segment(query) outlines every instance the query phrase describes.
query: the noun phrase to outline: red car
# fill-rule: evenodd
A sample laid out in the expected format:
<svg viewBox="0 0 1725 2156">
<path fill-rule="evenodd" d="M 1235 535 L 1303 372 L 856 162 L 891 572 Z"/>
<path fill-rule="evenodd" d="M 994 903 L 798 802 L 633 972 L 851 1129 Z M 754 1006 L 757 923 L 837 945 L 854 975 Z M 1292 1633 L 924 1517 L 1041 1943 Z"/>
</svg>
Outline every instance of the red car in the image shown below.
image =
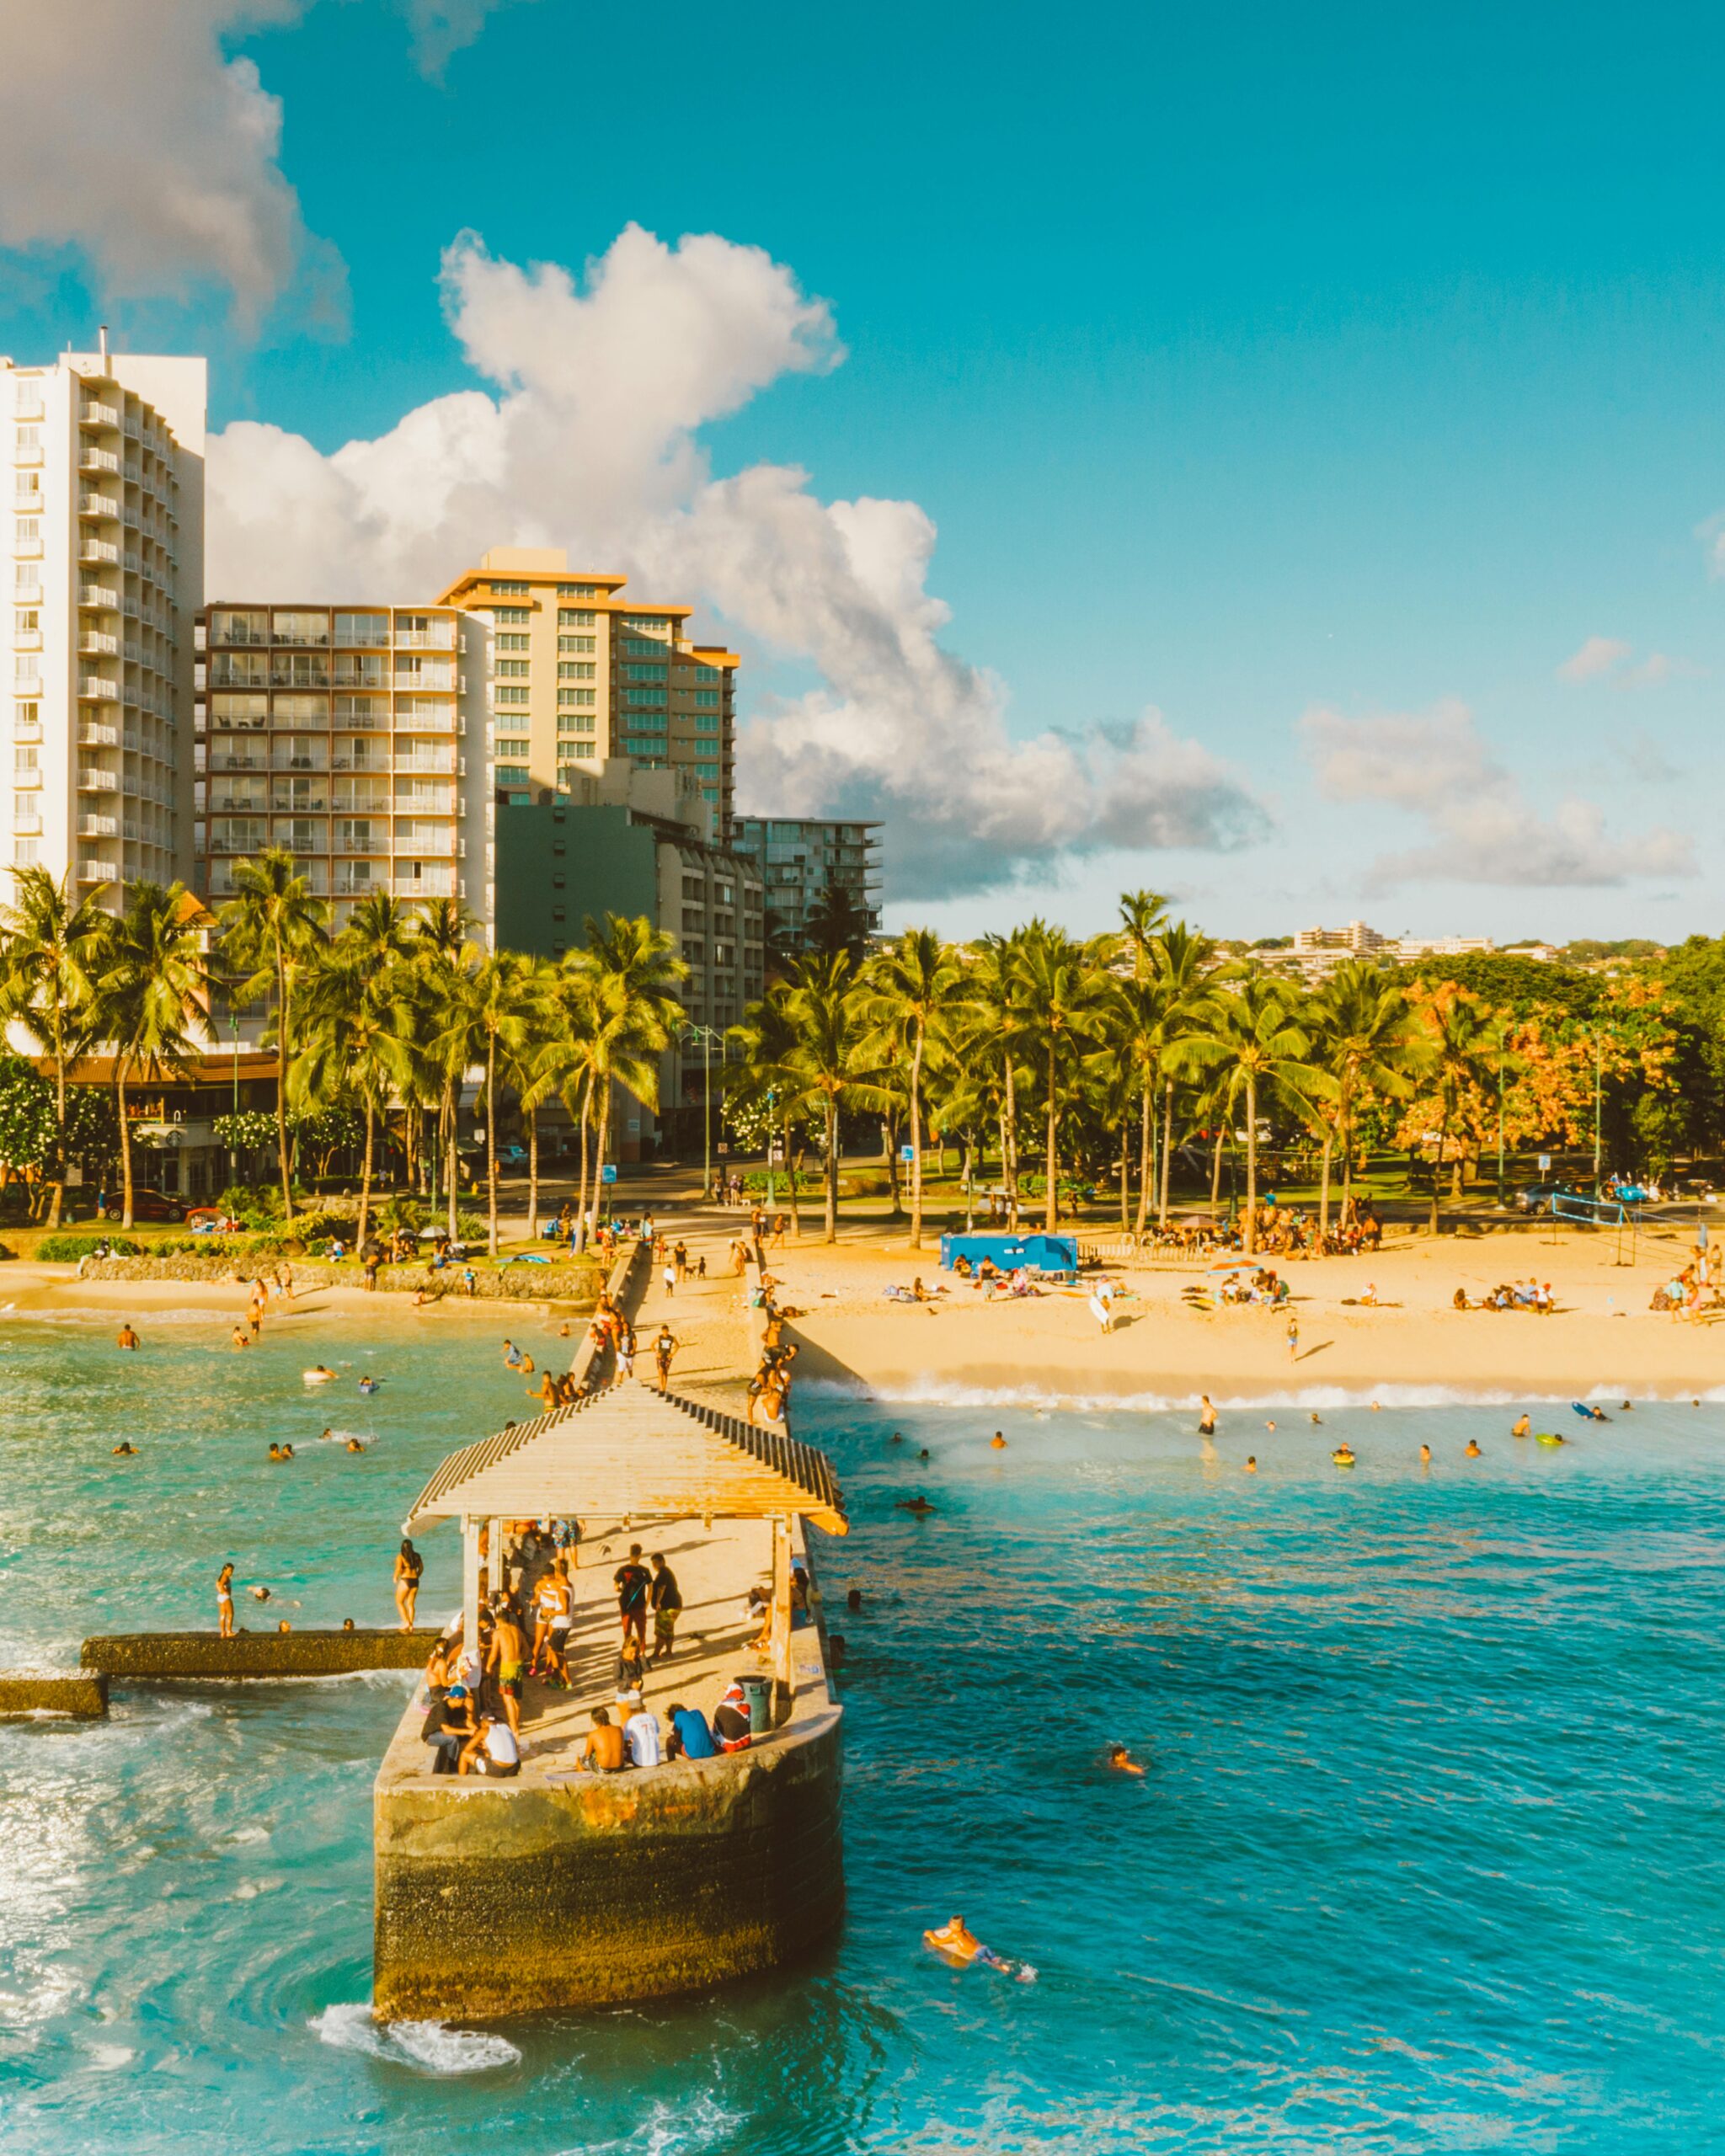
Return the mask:
<svg viewBox="0 0 1725 2156">
<path fill-rule="evenodd" d="M 132 1215 L 134 1221 L 179 1223 L 184 1219 L 187 1209 L 184 1202 L 177 1198 L 149 1189 L 135 1189 L 132 1200 Z"/>
</svg>

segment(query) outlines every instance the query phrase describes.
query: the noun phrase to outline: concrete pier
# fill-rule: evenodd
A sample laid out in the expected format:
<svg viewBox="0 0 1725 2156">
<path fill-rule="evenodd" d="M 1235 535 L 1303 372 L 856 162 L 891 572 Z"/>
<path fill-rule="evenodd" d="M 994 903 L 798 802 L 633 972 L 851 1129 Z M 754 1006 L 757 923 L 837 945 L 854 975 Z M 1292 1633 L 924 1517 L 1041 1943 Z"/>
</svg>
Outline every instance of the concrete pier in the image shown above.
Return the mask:
<svg viewBox="0 0 1725 2156">
<path fill-rule="evenodd" d="M 100 1719 L 108 1714 L 108 1677 L 103 1673 L 88 1670 L 0 1670 L 0 1716 L 47 1712 L 82 1719 Z"/>
<path fill-rule="evenodd" d="M 681 1994 L 789 1964 L 831 1935 L 843 1912 L 841 1709 L 830 1689 L 819 1620 L 792 1627 L 784 1597 L 788 1554 L 809 1563 L 799 1519 L 786 1533 L 767 1517 L 667 1515 L 604 1521 L 583 1515 L 567 1691 L 527 1680 L 521 1705 L 521 1771 L 508 1781 L 432 1774 L 420 1705 L 410 1705 L 383 1760 L 373 1793 L 376 1873 L 374 2007 L 380 2017 L 487 2019 Z M 619 1624 L 612 1576 L 633 1543 L 667 1557 L 684 1598 L 674 1657 L 646 1669 L 644 1702 L 663 1726 L 673 1700 L 711 1715 L 731 1678 L 777 1674 L 776 1725 L 743 1753 L 601 1775 L 576 1769 L 595 1705 L 613 1709 Z M 679 1356 L 673 1390 L 689 1384 L 722 1415 L 739 1412 L 748 1337 L 744 1283 L 723 1266 L 724 1243 L 705 1240 L 710 1278 L 683 1283 L 670 1303 L 638 1261 L 613 1277 L 639 1306 L 640 1367 L 650 1364 L 651 1329 L 664 1317 L 703 1344 Z M 776 1590 L 773 1649 L 759 1648 L 746 1598 L 756 1584 Z M 470 1472 L 504 1474 L 516 1458 L 529 1476 L 535 1438 L 515 1454 L 496 1439 Z M 584 1421 L 603 1414 L 602 1400 L 569 1422 L 578 1443 Z M 497 1510 L 564 1512 L 565 1506 L 514 1502 Z M 741 1468 L 758 1467 L 732 1438 Z M 787 1470 L 797 1449 L 779 1443 Z"/>
</svg>

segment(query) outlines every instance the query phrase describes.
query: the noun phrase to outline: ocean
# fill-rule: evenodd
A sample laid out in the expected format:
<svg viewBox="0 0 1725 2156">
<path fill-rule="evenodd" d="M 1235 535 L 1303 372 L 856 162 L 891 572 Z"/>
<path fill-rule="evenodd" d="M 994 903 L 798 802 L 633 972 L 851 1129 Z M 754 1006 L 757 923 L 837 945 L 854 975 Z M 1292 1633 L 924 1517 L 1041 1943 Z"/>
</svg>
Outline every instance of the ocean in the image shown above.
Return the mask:
<svg viewBox="0 0 1725 2156">
<path fill-rule="evenodd" d="M 1716 1676 L 1725 1625 L 1725 1406 L 1641 1404 L 1603 1427 L 1541 1406 L 1561 1449 L 1510 1438 L 1511 1405 L 1457 1403 L 1227 1410 L 1211 1447 L 1184 1408 L 1079 1412 L 809 1396 L 797 1428 L 835 1458 L 853 1531 L 814 1549 L 830 1627 L 844 1637 L 848 1913 L 841 1936 L 814 1963 L 708 1999 L 503 2028 L 378 2027 L 369 2017 L 371 1780 L 408 1687 L 397 1674 L 310 1684 L 120 1690 L 109 1723 L 0 1722 L 0 2150 L 443 2153 L 487 2139 L 519 2156 L 568 2151 L 795 2156 L 845 2151 L 1701 2151 L 1722 2146 L 1725 1726 Z M 496 1321 L 460 1313 L 435 1332 L 385 1316 L 306 1319 L 238 1354 L 222 1322 L 152 1316 L 139 1356 L 116 1353 L 109 1323 L 0 1317 L 0 1665 L 69 1660 L 89 1631 L 213 1621 L 216 1566 L 235 1561 L 245 1623 L 387 1622 L 390 1564 L 405 1505 L 441 1453 L 522 1409 Z M 954 1913 L 1037 1981 L 945 1967 L 920 1935 Z M 455 1536 L 427 1537 L 426 1612 L 457 1599 Z M 1104 1768 L 1110 1741 L 1145 1763 L 1140 1780 Z M 318 1438 L 326 1422 L 367 1439 L 362 1456 Z M 321 1358 L 339 1382 L 309 1392 L 298 1373 Z M 275 1468 L 264 1447 L 286 1437 L 300 1456 Z"/>
</svg>

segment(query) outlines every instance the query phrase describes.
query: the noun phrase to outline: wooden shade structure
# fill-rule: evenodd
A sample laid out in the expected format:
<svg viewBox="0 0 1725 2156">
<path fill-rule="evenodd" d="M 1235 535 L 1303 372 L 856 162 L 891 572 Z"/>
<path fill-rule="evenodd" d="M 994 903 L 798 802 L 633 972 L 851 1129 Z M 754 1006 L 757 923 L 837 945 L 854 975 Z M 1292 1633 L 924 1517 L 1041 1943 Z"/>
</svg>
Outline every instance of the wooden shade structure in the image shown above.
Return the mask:
<svg viewBox="0 0 1725 2156">
<path fill-rule="evenodd" d="M 408 1534 L 439 1518 L 527 1518 L 538 1516 L 776 1518 L 801 1515 L 832 1535 L 848 1532 L 842 1500 L 826 1456 L 777 1428 L 757 1428 L 713 1407 L 635 1382 L 616 1386 L 469 1445 L 446 1458 L 418 1497 L 403 1526 Z"/>
</svg>

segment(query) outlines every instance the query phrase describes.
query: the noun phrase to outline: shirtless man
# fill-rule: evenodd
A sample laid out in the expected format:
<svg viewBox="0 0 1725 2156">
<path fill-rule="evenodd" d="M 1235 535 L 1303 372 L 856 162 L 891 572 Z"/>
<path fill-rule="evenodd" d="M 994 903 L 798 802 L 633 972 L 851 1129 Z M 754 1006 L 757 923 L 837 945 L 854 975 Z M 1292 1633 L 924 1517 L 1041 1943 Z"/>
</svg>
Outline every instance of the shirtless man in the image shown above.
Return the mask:
<svg viewBox="0 0 1725 2156">
<path fill-rule="evenodd" d="M 232 1346 L 237 1348 L 246 1348 L 251 1344 L 248 1335 L 243 1328 L 236 1324 L 231 1333 L 231 1339 Z"/>
<path fill-rule="evenodd" d="M 658 1389 L 662 1395 L 666 1394 L 672 1359 L 681 1343 L 671 1331 L 667 1324 L 663 1324 L 654 1342 L 654 1353 L 658 1378 Z"/>
<path fill-rule="evenodd" d="M 116 1346 L 122 1350 L 136 1350 L 141 1344 L 139 1337 L 128 1321 L 124 1323 L 116 1338 Z"/>
<path fill-rule="evenodd" d="M 1524 1412 L 1512 1426 L 1511 1437 L 1519 1438 L 1525 1438 L 1530 1434 L 1530 1417 Z"/>
<path fill-rule="evenodd" d="M 1209 1396 L 1201 1395 L 1200 1411 L 1199 1434 L 1207 1437 L 1212 1436 L 1215 1433 L 1217 1417 Z"/>
<path fill-rule="evenodd" d="M 526 1638 L 507 1601 L 498 1606 L 492 1638 L 485 1658 L 485 1669 L 494 1673 L 510 1727 L 518 1737 L 520 1732 L 520 1700 L 527 1648 Z"/>
<path fill-rule="evenodd" d="M 559 1405 L 561 1396 L 558 1380 L 554 1374 L 548 1369 L 543 1374 L 539 1387 L 529 1389 L 529 1397 L 537 1397 L 547 1414 L 552 1412 Z"/>
</svg>

